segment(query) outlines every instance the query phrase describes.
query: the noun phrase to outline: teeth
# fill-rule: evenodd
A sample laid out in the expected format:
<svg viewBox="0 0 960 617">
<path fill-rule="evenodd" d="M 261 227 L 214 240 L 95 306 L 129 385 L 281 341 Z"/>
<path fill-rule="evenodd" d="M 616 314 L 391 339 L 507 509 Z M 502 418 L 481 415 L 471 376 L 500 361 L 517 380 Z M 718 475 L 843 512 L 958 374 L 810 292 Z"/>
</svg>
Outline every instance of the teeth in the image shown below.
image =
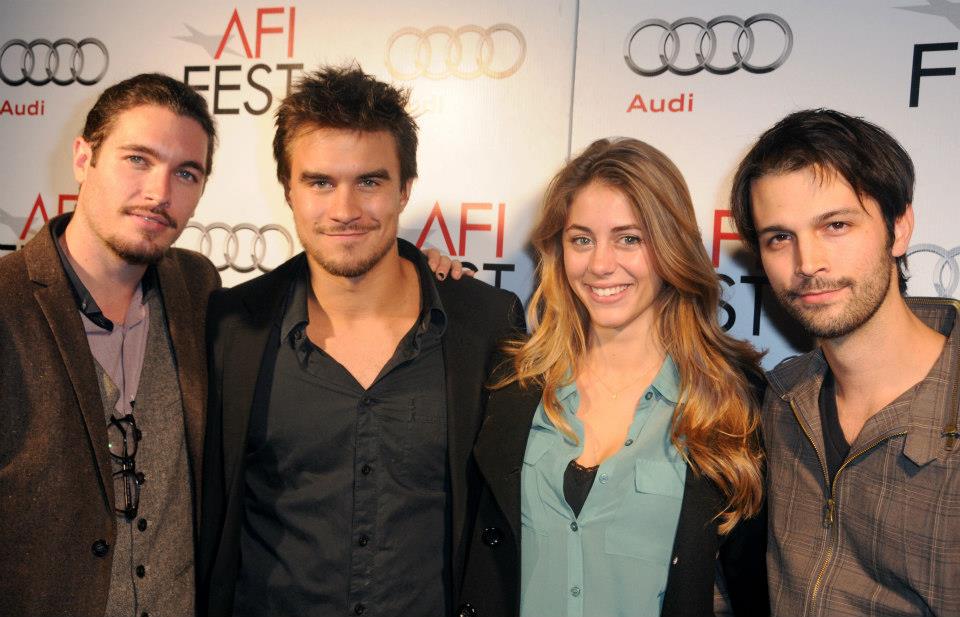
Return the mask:
<svg viewBox="0 0 960 617">
<path fill-rule="evenodd" d="M 624 290 L 629 286 L 625 285 L 620 285 L 618 286 L 605 288 L 591 287 L 591 290 L 597 295 L 601 297 L 606 297 L 614 295 Z"/>
</svg>

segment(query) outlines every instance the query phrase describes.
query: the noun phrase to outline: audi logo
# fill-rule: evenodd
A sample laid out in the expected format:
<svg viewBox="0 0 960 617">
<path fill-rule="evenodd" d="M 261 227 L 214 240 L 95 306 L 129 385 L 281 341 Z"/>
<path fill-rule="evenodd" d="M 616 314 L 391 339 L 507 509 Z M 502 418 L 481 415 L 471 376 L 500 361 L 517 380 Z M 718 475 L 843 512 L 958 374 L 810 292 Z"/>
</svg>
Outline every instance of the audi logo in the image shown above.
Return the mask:
<svg viewBox="0 0 960 617">
<path fill-rule="evenodd" d="M 468 80 L 484 76 L 494 79 L 503 79 L 516 73 L 523 63 L 526 53 L 526 41 L 520 30 L 513 25 L 501 23 L 485 29 L 472 24 L 455 29 L 442 26 L 435 26 L 424 30 L 408 27 L 397 31 L 388 39 L 385 62 L 390 74 L 396 79 L 409 80 L 421 77 L 437 80 L 452 77 Z"/>
<path fill-rule="evenodd" d="M 67 38 L 61 38 L 54 41 L 43 39 L 36 39 L 29 42 L 19 39 L 10 40 L 0 47 L 0 78 L 6 85 L 15 86 L 27 83 L 37 86 L 42 86 L 51 83 L 63 86 L 76 82 L 83 85 L 93 85 L 100 81 L 108 71 L 109 55 L 106 47 L 99 39 L 85 38 L 78 42 Z M 21 49 L 19 61 L 4 63 L 8 50 Z M 92 74 L 98 65 L 100 73 Z M 65 56 L 61 56 L 61 51 L 67 52 Z M 92 54 L 87 58 L 90 51 L 98 52 Z M 15 57 L 11 51 L 11 58 Z"/>
<path fill-rule="evenodd" d="M 785 20 L 775 14 L 763 13 L 744 19 L 729 15 L 720 16 L 706 22 L 698 18 L 690 17 L 681 18 L 671 23 L 661 19 L 648 19 L 639 23 L 631 29 L 624 43 L 623 53 L 625 62 L 631 71 L 643 76 L 656 76 L 668 71 L 677 75 L 693 75 L 705 69 L 711 73 L 720 75 L 732 73 L 741 68 L 751 73 L 768 73 L 783 65 L 791 53 L 793 42 L 792 30 Z M 758 45 L 757 36 L 753 29 L 754 24 L 769 22 L 777 26 L 782 33 L 781 51 L 777 57 L 765 64 L 754 64 L 750 61 Z M 637 59 L 634 50 L 634 43 L 640 33 L 648 29 L 662 31 L 656 49 L 659 53 L 659 64 L 651 63 L 652 58 Z M 731 52 L 732 61 L 724 64 L 713 62 L 719 47 L 716 27 L 722 24 L 733 25 Z M 690 42 L 681 43 L 680 29 L 685 26 L 692 26 L 698 29 L 691 46 L 697 62 L 689 66 L 681 66 L 677 61 L 682 47 L 689 49 Z"/>
<path fill-rule="evenodd" d="M 955 291 L 960 283 L 960 267 L 956 259 L 960 252 L 960 246 L 947 250 L 937 245 L 931 244 L 918 244 L 909 248 L 906 254 L 907 257 L 922 253 L 930 253 L 939 257 L 933 269 L 933 284 L 938 297 L 953 297 Z M 945 274 L 948 276 L 945 282 Z"/>
<path fill-rule="evenodd" d="M 292 235 L 282 225 L 270 224 L 259 227 L 248 223 L 234 225 L 218 222 L 205 225 L 195 221 L 189 221 L 185 227 L 184 236 L 189 228 L 200 232 L 199 239 L 191 246 L 186 247 L 198 251 L 210 259 L 220 272 L 229 268 L 241 273 L 247 273 L 258 269 L 263 272 L 268 272 L 293 255 L 295 248 Z M 268 255 L 275 256 L 276 252 L 273 248 L 278 245 L 271 243 L 268 251 L 268 237 L 276 239 L 271 242 L 281 242 L 280 246 L 286 246 L 286 255 L 276 261 L 272 267 L 266 265 Z M 247 247 L 241 252 L 241 244 Z M 182 237 L 180 241 L 189 244 Z"/>
</svg>

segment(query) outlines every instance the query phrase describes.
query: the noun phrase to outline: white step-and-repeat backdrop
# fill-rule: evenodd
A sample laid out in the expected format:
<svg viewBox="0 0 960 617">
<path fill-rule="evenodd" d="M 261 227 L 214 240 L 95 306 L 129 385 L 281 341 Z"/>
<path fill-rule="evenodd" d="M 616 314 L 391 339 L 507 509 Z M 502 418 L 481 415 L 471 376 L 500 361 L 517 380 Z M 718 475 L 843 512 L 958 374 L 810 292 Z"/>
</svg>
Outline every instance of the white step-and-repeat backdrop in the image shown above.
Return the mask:
<svg viewBox="0 0 960 617">
<path fill-rule="evenodd" d="M 686 174 L 703 238 L 726 292 L 720 317 L 733 333 L 769 350 L 767 366 L 809 344 L 776 309 L 761 271 L 740 245 L 728 216 L 728 191 L 736 164 L 758 134 L 791 110 L 827 106 L 871 120 L 889 130 L 912 154 L 918 173 L 915 201 L 917 224 L 910 255 L 911 295 L 960 295 L 960 224 L 955 213 L 960 155 L 960 50 L 960 2 L 949 0 L 668 1 L 480 0 L 462 4 L 433 0 L 380 2 L 271 2 L 267 1 L 130 3 L 111 0 L 89 3 L 5 0 L 0 20 L 0 255 L 19 248 L 51 215 L 74 208 L 76 189 L 70 166 L 70 146 L 100 89 L 138 72 L 162 71 L 190 83 L 207 98 L 221 131 L 214 171 L 195 217 L 177 245 L 204 251 L 221 270 L 225 284 L 233 285 L 274 267 L 299 249 L 271 156 L 273 110 L 298 76 L 319 64 L 358 61 L 367 72 L 412 89 L 412 106 L 420 125 L 420 176 L 401 222 L 401 235 L 415 243 L 434 246 L 478 268 L 478 278 L 528 297 L 533 284 L 533 266 L 526 242 L 545 185 L 566 159 L 600 136 L 623 135 L 645 139 L 668 154 Z"/>
</svg>

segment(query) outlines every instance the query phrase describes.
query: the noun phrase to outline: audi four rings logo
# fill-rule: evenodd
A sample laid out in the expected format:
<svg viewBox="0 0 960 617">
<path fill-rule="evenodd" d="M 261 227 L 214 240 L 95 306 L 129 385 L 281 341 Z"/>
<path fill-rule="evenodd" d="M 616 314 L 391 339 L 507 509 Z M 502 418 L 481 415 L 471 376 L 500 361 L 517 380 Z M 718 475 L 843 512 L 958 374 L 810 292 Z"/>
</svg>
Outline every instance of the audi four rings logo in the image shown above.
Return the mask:
<svg viewBox="0 0 960 617">
<path fill-rule="evenodd" d="M 960 267 L 956 259 L 960 252 L 960 246 L 947 250 L 933 244 L 918 244 L 909 248 L 906 254 L 907 257 L 921 253 L 930 253 L 937 256 L 938 260 L 933 269 L 933 284 L 938 297 L 952 297 L 960 282 Z M 945 272 L 947 276 L 946 282 L 945 279 Z"/>
<path fill-rule="evenodd" d="M 423 77 L 436 80 L 452 77 L 469 80 L 482 76 L 498 79 L 506 78 L 516 73 L 523 63 L 526 53 L 526 41 L 520 30 L 513 25 L 502 23 L 486 28 L 470 25 L 454 29 L 442 26 L 436 26 L 423 30 L 409 27 L 396 31 L 388 40 L 385 61 L 390 74 L 396 79 L 407 80 Z"/>
<path fill-rule="evenodd" d="M 245 273 L 258 269 L 263 272 L 269 272 L 277 265 L 292 257 L 295 249 L 292 234 L 282 226 L 277 224 L 270 224 L 259 227 L 248 223 L 234 225 L 218 222 L 205 225 L 191 220 L 184 228 L 198 230 L 201 234 L 199 240 L 192 248 L 211 259 L 216 268 L 221 271 L 231 268 L 238 272 Z M 272 242 L 281 242 L 281 246 L 286 245 L 286 256 L 269 268 L 265 263 L 268 253 L 268 238 L 273 238 Z M 241 253 L 241 243 L 245 248 Z M 277 245 L 271 243 L 271 248 Z M 270 254 L 275 254 L 271 249 Z"/>
<path fill-rule="evenodd" d="M 36 39 L 29 42 L 19 39 L 10 40 L 0 47 L 0 78 L 6 85 L 15 86 L 27 83 L 37 86 L 42 86 L 51 83 L 62 86 L 71 84 L 75 82 L 84 85 L 93 85 L 100 81 L 106 73 L 109 65 L 109 55 L 106 47 L 99 39 L 85 38 L 78 42 L 68 38 L 61 38 L 54 41 L 43 39 Z M 20 50 L 19 61 L 13 62 L 16 49 Z"/>
<path fill-rule="evenodd" d="M 751 73 L 768 73 L 783 65 L 791 53 L 793 42 L 792 30 L 785 20 L 775 14 L 763 13 L 744 19 L 729 15 L 719 16 L 707 22 L 699 18 L 685 17 L 670 23 L 661 19 L 648 19 L 639 23 L 631 29 L 625 41 L 623 53 L 627 66 L 634 72 L 643 76 L 656 76 L 668 71 L 678 75 L 693 75 L 704 69 L 711 73 L 720 75 L 732 73 L 741 68 Z M 640 33 L 648 29 L 661 32 L 656 50 L 659 54 L 659 64 L 654 57 L 637 58 L 637 54 L 633 51 L 634 43 Z M 714 62 L 719 47 L 716 26 L 727 24 L 734 26 L 731 50 L 732 60 Z M 688 40 L 682 43 L 679 31 L 683 26 L 693 26 L 699 29 L 692 43 L 692 50 L 697 61 L 690 66 L 682 66 L 677 62 L 681 48 L 691 44 Z M 769 22 L 777 26 L 782 33 L 781 41 L 760 41 L 752 26 L 764 22 Z M 754 64 L 750 62 L 758 46 L 763 45 L 768 48 L 775 44 L 780 44 L 780 54 L 774 59 L 764 64 Z"/>
</svg>

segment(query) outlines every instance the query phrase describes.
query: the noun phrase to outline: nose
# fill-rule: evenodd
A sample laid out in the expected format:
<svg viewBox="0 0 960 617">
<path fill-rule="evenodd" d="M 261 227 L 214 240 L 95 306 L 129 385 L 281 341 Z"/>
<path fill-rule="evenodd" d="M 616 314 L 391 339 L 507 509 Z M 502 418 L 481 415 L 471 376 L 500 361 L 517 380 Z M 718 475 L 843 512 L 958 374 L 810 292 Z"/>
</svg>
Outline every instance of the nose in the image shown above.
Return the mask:
<svg viewBox="0 0 960 617">
<path fill-rule="evenodd" d="M 341 185 L 336 189 L 331 197 L 331 201 L 328 213 L 329 218 L 340 224 L 348 224 L 354 222 L 362 216 L 362 210 L 352 187 Z"/>
<path fill-rule="evenodd" d="M 158 166 L 148 174 L 144 188 L 144 196 L 146 200 L 158 206 L 165 207 L 169 206 L 171 193 L 171 183 L 172 179 L 169 173 L 162 166 Z"/>
<path fill-rule="evenodd" d="M 591 253 L 589 265 L 591 273 L 597 276 L 605 276 L 613 273 L 616 268 L 616 259 L 615 250 L 611 243 L 603 242 L 598 242 Z"/>
<path fill-rule="evenodd" d="M 822 241 L 811 235 L 809 236 L 798 236 L 796 243 L 795 255 L 796 265 L 796 274 L 802 277 L 808 278 L 816 276 L 819 273 L 828 269 L 825 248 Z"/>
</svg>

